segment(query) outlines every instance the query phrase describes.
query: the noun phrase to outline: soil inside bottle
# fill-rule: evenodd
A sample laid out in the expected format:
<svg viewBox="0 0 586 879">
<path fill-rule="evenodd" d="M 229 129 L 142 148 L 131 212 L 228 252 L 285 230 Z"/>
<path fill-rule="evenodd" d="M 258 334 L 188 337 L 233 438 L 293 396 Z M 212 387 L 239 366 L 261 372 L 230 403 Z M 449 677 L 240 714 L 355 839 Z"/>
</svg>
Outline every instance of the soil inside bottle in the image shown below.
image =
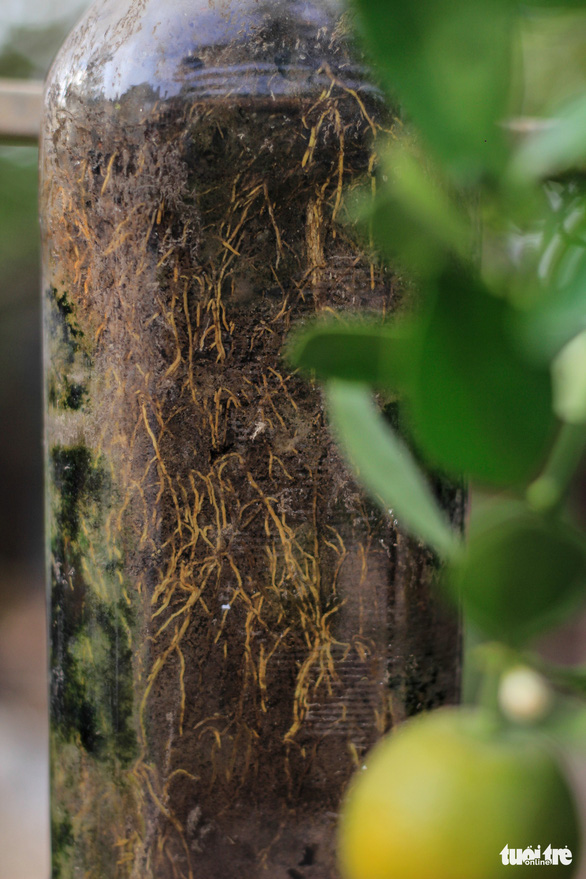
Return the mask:
<svg viewBox="0 0 586 879">
<path fill-rule="evenodd" d="M 185 95 L 166 101 L 142 85 L 115 102 L 70 103 L 46 145 L 44 203 L 50 238 L 47 272 L 49 491 L 51 518 L 52 615 L 53 831 L 55 875 L 101 877 L 335 877 L 335 823 L 340 797 L 366 751 L 393 723 L 414 712 L 458 698 L 458 625 L 429 594 L 436 561 L 426 549 L 405 538 L 356 485 L 327 432 L 320 389 L 289 369 L 281 354 L 291 328 L 318 313 L 352 310 L 384 316 L 398 307 L 403 293 L 396 276 L 373 260 L 351 223 L 351 191 L 371 186 L 381 110 L 375 98 L 358 94 L 332 77 L 330 87 L 313 99 L 250 97 L 191 100 Z M 460 492 L 444 490 L 445 505 L 455 521 L 461 514 Z"/>
</svg>

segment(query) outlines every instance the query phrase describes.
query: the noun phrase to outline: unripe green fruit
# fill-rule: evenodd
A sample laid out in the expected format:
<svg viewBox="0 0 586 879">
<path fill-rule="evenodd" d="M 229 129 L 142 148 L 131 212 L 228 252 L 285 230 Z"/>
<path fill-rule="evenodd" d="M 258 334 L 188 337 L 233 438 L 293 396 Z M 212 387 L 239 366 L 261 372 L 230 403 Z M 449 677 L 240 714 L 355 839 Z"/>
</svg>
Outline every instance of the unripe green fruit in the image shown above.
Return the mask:
<svg viewBox="0 0 586 879">
<path fill-rule="evenodd" d="M 498 504 L 490 514 L 472 522 L 469 540 L 462 557 L 453 564 L 446 574 L 447 585 L 455 600 L 462 603 L 466 615 L 487 635 L 514 645 L 521 645 L 547 629 L 560 623 L 585 599 L 586 557 L 583 538 L 572 526 L 538 514 L 520 504 Z"/>
</svg>

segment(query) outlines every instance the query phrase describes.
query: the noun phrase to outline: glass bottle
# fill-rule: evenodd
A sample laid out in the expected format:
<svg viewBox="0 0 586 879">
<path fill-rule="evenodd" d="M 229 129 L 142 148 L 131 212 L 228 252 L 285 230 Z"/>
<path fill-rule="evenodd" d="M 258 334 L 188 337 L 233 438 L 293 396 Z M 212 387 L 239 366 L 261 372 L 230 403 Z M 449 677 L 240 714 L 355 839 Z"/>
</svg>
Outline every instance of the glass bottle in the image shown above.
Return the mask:
<svg viewBox="0 0 586 879">
<path fill-rule="evenodd" d="M 347 195 L 373 177 L 377 135 L 393 122 L 363 71 L 347 15 L 332 0 L 98 0 L 67 41 L 48 78 L 41 162 L 41 194 L 44 247 L 48 553 L 50 586 L 53 877 L 101 879 L 290 879 L 335 877 L 335 820 L 341 795 L 366 751 L 385 731 L 408 715 L 458 698 L 459 624 L 435 602 L 429 588 L 436 564 L 431 552 L 407 537 L 366 498 L 344 465 L 328 433 L 319 389 L 289 369 L 281 351 L 292 326 L 321 312 L 346 310 L 390 313 L 401 300 L 401 281 L 367 254 L 350 222 Z M 459 492 L 444 489 L 443 503 L 455 522 L 462 512 Z"/>
</svg>

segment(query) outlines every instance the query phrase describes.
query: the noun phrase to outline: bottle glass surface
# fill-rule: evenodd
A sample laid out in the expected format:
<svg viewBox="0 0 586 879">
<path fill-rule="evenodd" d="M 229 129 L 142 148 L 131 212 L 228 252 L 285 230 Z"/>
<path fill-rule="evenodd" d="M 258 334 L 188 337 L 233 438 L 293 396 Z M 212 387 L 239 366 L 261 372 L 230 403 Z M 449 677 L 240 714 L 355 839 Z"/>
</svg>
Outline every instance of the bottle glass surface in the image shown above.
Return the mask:
<svg viewBox="0 0 586 879">
<path fill-rule="evenodd" d="M 373 188 L 377 136 L 394 121 L 362 69 L 347 14 L 329 0 L 167 0 L 99 0 L 69 37 L 48 78 L 41 156 L 41 198 L 44 252 L 48 557 L 50 588 L 53 876 L 139 879 L 324 879 L 335 876 L 335 828 L 340 797 L 368 748 L 394 724 L 415 712 L 458 699 L 459 624 L 432 599 L 429 586 L 437 564 L 430 552 L 406 536 L 361 492 L 328 434 L 320 388 L 291 371 L 281 353 L 292 326 L 326 312 L 392 313 L 403 297 L 400 280 L 374 260 L 351 222 L 352 193 Z M 455 522 L 461 514 L 460 492 L 444 488 L 441 501 Z"/>
</svg>

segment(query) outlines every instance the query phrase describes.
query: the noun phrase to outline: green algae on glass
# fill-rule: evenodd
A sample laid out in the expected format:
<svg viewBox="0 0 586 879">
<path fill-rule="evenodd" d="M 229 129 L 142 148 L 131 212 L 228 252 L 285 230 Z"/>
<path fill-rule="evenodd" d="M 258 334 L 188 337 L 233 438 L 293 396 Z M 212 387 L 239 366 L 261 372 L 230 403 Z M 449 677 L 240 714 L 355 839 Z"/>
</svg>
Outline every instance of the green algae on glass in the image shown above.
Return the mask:
<svg viewBox="0 0 586 879">
<path fill-rule="evenodd" d="M 75 773 L 86 775 L 99 799 L 85 817 L 85 830 L 97 836 L 101 822 L 112 820 L 113 806 L 119 811 L 125 807 L 116 780 L 137 756 L 136 733 L 134 727 L 134 694 L 131 633 L 135 616 L 124 588 L 120 552 L 100 546 L 104 529 L 103 505 L 99 501 L 112 493 L 111 476 L 82 444 L 65 448 L 57 444 L 50 450 L 49 479 L 53 526 L 51 536 L 51 768 L 53 782 L 57 785 L 69 768 L 69 797 L 79 802 L 75 810 L 63 810 L 54 801 L 52 811 L 54 859 L 54 876 L 75 876 L 79 859 L 74 842 L 78 837 L 83 806 Z M 105 875 L 117 865 L 107 844 L 95 866 Z M 103 794 L 104 787 L 116 789 L 111 804 Z"/>
<path fill-rule="evenodd" d="M 45 317 L 47 330 L 51 335 L 51 346 L 50 363 L 46 378 L 47 392 L 47 402 L 51 409 L 80 410 L 87 400 L 87 371 L 91 365 L 87 350 L 83 343 L 83 332 L 77 324 L 73 315 L 73 309 L 66 292 L 51 288 L 45 293 Z"/>
</svg>

